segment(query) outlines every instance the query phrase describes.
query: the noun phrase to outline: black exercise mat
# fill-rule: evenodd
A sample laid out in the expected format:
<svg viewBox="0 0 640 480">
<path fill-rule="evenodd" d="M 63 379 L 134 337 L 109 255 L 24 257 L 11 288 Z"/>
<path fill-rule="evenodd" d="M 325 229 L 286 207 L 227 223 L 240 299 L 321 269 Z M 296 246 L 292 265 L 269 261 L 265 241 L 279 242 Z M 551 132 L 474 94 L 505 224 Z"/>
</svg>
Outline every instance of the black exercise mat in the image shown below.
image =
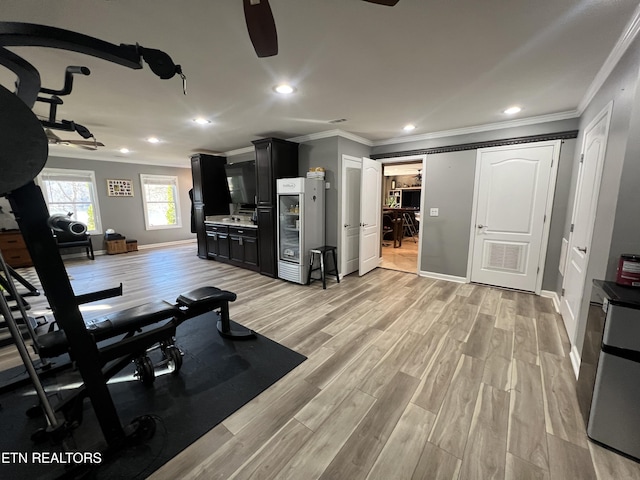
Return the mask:
<svg viewBox="0 0 640 480">
<path fill-rule="evenodd" d="M 142 445 L 126 449 L 111 459 L 104 460 L 91 477 L 101 479 L 144 479 L 220 422 L 304 361 L 305 357 L 261 335 L 254 339 L 234 341 L 222 338 L 216 330 L 217 314 L 209 313 L 187 321 L 178 327 L 176 344 L 184 351 L 183 365 L 178 375 L 167 373 L 158 376 L 152 387 L 147 387 L 133 377 L 134 367 L 130 366 L 114 377 L 109 388 L 123 425 L 142 415 L 150 415 L 156 419 L 157 430 L 153 438 Z M 69 473 L 59 462 L 61 458 L 37 457 L 39 451 L 51 457 L 51 452 L 61 452 L 60 447 L 48 443 L 34 444 L 30 438 L 31 434 L 46 423 L 44 418 L 30 419 L 25 414 L 26 409 L 38 401 L 32 388 L 26 387 L 0 396 L 0 478 L 53 479 Z M 73 434 L 76 450 L 82 452 L 95 452 L 104 447 L 102 435 L 88 400 L 85 400 L 83 423 Z M 72 371 L 57 375 L 57 382 L 72 381 Z M 159 351 L 150 356 L 154 361 L 159 359 Z M 53 379 L 46 379 L 45 385 L 52 384 Z M 47 464 L 42 460 L 55 460 Z"/>
</svg>

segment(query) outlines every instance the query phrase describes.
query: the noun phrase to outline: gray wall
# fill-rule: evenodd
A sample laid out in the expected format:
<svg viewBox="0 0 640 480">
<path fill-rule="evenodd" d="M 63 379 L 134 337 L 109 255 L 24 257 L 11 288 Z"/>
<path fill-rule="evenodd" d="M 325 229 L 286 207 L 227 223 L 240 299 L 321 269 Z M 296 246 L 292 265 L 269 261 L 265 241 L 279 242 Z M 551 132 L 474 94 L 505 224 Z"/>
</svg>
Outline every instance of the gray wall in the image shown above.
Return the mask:
<svg viewBox="0 0 640 480">
<path fill-rule="evenodd" d="M 94 171 L 96 180 L 98 200 L 103 231 L 110 227 L 130 239 L 136 239 L 139 245 L 155 244 L 159 243 L 191 239 L 196 237 L 190 230 L 190 200 L 187 192 L 192 188 L 191 168 L 178 168 L 81 159 L 73 158 L 50 157 L 44 168 L 62 168 Z M 181 228 L 154 230 L 145 231 L 145 226 L 140 179 L 140 173 L 163 175 L 170 175 L 178 177 L 179 187 L 179 200 L 182 224 Z M 108 197 L 106 179 L 129 179 L 133 181 L 134 197 Z M 105 250 L 103 236 L 91 236 L 95 250 Z"/>
<path fill-rule="evenodd" d="M 422 255 L 420 270 L 466 278 L 475 173 L 476 149 L 467 151 L 428 155 L 423 180 L 425 200 L 425 210 L 421 216 L 423 223 Z M 560 274 L 558 267 L 571 179 L 572 165 L 576 141 L 572 139 L 562 142 L 551 220 L 549 241 L 542 286 L 543 290 L 557 290 Z M 575 130 L 578 128 L 578 119 L 571 119 L 527 126 L 405 143 L 373 147 L 374 155 L 420 149 L 510 138 Z M 440 208 L 439 217 L 428 217 L 430 207 Z"/>
<path fill-rule="evenodd" d="M 466 276 L 474 186 L 476 155 L 475 150 L 427 155 L 426 169 L 423 173 L 424 209 L 421 215 L 423 237 L 421 241 L 422 254 L 420 270 L 430 272 L 462 277 Z M 430 208 L 439 208 L 439 217 L 430 217 L 428 213 Z"/>
<path fill-rule="evenodd" d="M 337 246 L 338 233 L 337 226 L 338 202 L 339 197 L 337 180 L 339 176 L 338 159 L 338 137 L 330 137 L 300 144 L 299 151 L 299 172 L 300 176 L 305 176 L 310 167 L 321 167 L 325 168 L 325 182 L 330 183 L 330 188 L 325 191 L 325 244 Z"/>
<path fill-rule="evenodd" d="M 640 220 L 638 216 L 637 186 L 640 182 L 640 173 L 638 165 L 640 142 L 638 92 L 638 81 L 640 65 L 640 38 L 636 38 L 611 74 L 586 108 L 580 120 L 581 135 L 578 139 L 578 145 L 582 146 L 582 134 L 587 126 L 608 103 L 614 101 L 601 182 L 593 234 L 584 287 L 584 292 L 576 335 L 571 341 L 581 356 L 586 322 L 587 309 L 591 294 L 593 278 L 611 280 L 615 279 L 615 264 L 620 253 L 640 252 Z M 580 149 L 576 149 L 572 182 L 572 193 L 576 186 Z M 567 237 L 573 206 L 573 192 L 567 211 L 565 233 Z"/>
</svg>

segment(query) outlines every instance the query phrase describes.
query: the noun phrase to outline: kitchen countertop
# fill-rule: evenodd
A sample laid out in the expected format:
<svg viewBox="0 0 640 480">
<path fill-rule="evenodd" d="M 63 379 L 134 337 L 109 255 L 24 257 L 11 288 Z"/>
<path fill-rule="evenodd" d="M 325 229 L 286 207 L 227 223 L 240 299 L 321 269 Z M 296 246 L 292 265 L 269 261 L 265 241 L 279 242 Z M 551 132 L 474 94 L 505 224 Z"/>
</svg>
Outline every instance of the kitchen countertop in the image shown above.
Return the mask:
<svg viewBox="0 0 640 480">
<path fill-rule="evenodd" d="M 252 222 L 250 217 L 246 216 L 233 216 L 218 215 L 214 216 L 207 216 L 205 219 L 205 224 L 217 224 L 229 226 L 233 226 L 247 228 L 257 228 L 257 226 Z"/>
<path fill-rule="evenodd" d="M 624 286 L 619 285 L 612 281 L 593 280 L 594 285 L 599 287 L 609 296 L 610 303 L 633 308 L 640 309 L 640 288 Z"/>
</svg>

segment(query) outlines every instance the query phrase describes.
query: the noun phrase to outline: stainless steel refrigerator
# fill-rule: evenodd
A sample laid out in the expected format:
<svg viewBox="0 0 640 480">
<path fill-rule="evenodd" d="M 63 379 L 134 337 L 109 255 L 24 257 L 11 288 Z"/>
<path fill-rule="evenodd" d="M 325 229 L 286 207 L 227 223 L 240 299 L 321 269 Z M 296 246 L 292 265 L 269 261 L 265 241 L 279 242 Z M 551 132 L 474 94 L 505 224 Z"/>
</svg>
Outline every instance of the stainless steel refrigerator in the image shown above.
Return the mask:
<svg viewBox="0 0 640 480">
<path fill-rule="evenodd" d="M 324 179 L 299 178 L 277 179 L 277 204 L 278 226 L 277 232 L 278 252 L 278 277 L 283 279 L 302 284 L 306 283 L 310 249 L 325 245 L 325 186 Z"/>
<path fill-rule="evenodd" d="M 594 280 L 588 316 L 578 381 L 578 397 L 583 415 L 587 421 L 587 435 L 595 442 L 640 460 L 640 408 L 638 408 L 640 395 L 640 289 L 622 286 L 610 281 Z"/>
</svg>

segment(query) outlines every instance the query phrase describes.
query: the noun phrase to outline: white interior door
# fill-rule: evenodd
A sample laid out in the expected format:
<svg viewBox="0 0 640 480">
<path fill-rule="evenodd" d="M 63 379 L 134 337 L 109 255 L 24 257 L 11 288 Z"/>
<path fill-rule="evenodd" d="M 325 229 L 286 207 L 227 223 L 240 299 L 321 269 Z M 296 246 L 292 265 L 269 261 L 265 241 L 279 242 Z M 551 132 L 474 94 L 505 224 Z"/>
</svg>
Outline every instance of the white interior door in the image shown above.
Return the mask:
<svg viewBox="0 0 640 480">
<path fill-rule="evenodd" d="M 560 141 L 554 141 L 477 150 L 475 220 L 472 231 L 471 281 L 534 292 L 540 289 L 553 193 L 560 146 Z"/>
<path fill-rule="evenodd" d="M 361 183 L 360 208 L 359 266 L 359 275 L 363 275 L 377 267 L 380 262 L 380 235 L 382 191 L 382 164 L 376 161 L 366 158 L 362 158 Z"/>
<path fill-rule="evenodd" d="M 342 160 L 342 218 L 341 259 L 341 266 L 340 270 L 343 276 L 347 275 L 359 269 L 359 246 L 360 224 L 360 185 L 361 181 L 362 159 L 343 155 Z"/>
<path fill-rule="evenodd" d="M 583 140 L 574 207 L 572 217 L 572 231 L 570 235 L 563 284 L 564 294 L 561 301 L 561 313 L 569 338 L 573 344 L 579 316 L 585 281 L 586 270 L 588 262 L 600 184 L 608 134 L 611 110 L 611 103 L 591 123 L 587 128 Z"/>
</svg>

